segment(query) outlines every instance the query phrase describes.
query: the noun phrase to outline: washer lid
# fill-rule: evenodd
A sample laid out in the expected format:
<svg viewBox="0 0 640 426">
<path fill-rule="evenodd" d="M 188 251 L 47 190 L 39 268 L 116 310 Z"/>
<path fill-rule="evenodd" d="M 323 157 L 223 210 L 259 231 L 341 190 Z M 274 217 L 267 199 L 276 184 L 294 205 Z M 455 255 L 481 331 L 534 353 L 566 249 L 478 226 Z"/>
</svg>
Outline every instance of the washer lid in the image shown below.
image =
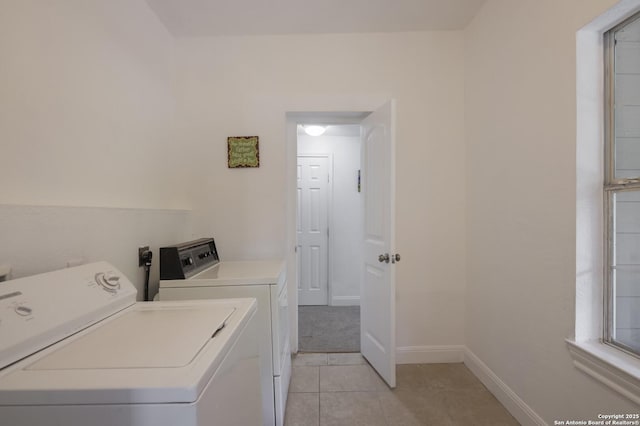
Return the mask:
<svg viewBox="0 0 640 426">
<path fill-rule="evenodd" d="M 221 299 L 217 300 L 194 300 L 163 302 L 140 302 L 70 337 L 0 371 L 0 410 L 3 406 L 124 404 L 194 403 L 198 400 L 236 343 L 242 339 L 248 357 L 241 368 L 258 362 L 257 330 L 247 325 L 255 319 L 256 299 Z M 216 333 L 220 324 L 226 325 Z"/>
<path fill-rule="evenodd" d="M 96 326 L 95 330 L 64 346 L 26 368 L 29 370 L 121 369 L 134 368 L 171 368 L 182 367 L 190 363 L 218 330 L 222 328 L 235 309 L 231 308 L 185 307 L 179 307 L 159 309 L 140 309 L 132 310 L 117 318 L 101 326 Z"/>
</svg>

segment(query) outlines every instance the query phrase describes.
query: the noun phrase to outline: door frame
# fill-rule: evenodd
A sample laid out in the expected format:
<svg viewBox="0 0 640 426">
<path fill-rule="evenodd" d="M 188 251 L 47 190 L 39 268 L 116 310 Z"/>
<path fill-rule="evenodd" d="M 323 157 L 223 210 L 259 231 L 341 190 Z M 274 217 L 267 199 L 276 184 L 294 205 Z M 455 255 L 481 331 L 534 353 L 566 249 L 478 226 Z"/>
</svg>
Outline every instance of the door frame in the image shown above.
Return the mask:
<svg viewBox="0 0 640 426">
<path fill-rule="evenodd" d="M 349 102 L 341 107 L 328 107 L 323 103 L 321 107 L 312 107 L 286 111 L 285 116 L 286 138 L 286 171 L 285 194 L 287 210 L 285 219 L 286 223 L 286 233 L 284 245 L 284 255 L 287 265 L 287 276 L 294 278 L 287 281 L 290 311 L 290 333 L 291 349 L 293 353 L 298 353 L 299 349 L 298 302 L 298 275 L 296 259 L 296 189 L 297 185 L 296 178 L 297 156 L 297 125 L 312 121 L 329 125 L 352 124 L 360 124 L 363 119 L 391 99 L 391 97 L 384 97 L 374 96 L 356 100 L 356 105 Z"/>
<path fill-rule="evenodd" d="M 333 252 L 334 252 L 332 235 L 333 223 L 333 155 L 330 153 L 317 153 L 303 154 L 297 153 L 296 158 L 301 157 L 322 157 L 327 158 L 328 164 L 329 181 L 327 184 L 327 229 L 328 229 L 327 244 L 327 306 L 332 306 L 333 282 Z M 299 271 L 297 271 L 296 288 L 296 306 L 298 306 L 298 302 L 297 291 L 299 279 Z M 296 138 L 296 149 L 297 147 L 297 136 Z M 296 248 L 297 246 L 297 235 L 296 237 Z M 297 224 L 297 214 L 296 216 L 296 226 Z"/>
</svg>

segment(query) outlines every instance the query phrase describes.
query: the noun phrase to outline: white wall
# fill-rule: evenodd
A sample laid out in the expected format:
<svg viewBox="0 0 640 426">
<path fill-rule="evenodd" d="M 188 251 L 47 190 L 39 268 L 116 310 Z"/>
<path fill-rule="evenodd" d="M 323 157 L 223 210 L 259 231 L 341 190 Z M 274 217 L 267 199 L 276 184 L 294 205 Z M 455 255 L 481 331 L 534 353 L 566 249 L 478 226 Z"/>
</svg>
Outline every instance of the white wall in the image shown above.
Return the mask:
<svg viewBox="0 0 640 426">
<path fill-rule="evenodd" d="M 575 323 L 576 255 L 576 31 L 616 2 L 612 0 L 519 1 L 489 0 L 465 32 L 466 83 L 465 120 L 467 152 L 467 239 L 466 346 L 500 379 L 548 423 L 558 420 L 596 418 L 599 413 L 637 412 L 637 407 L 621 396 L 580 372 L 573 366 L 564 339 L 573 335 Z"/>
<path fill-rule="evenodd" d="M 174 112 L 172 38 L 143 0 L 4 0 L 0 17 L 0 205 L 0 264 L 11 264 L 14 278 L 64 267 L 68 260 L 81 258 L 87 261 L 110 260 L 134 282 L 142 297 L 143 270 L 137 266 L 137 250 L 139 245 L 150 244 L 156 255 L 151 281 L 157 281 L 157 246 L 190 239 L 190 219 L 187 211 L 163 210 L 189 206 L 188 198 L 183 193 L 185 170 L 179 139 L 175 133 Z M 69 206 L 127 207 L 123 209 L 74 207 Z"/>
<path fill-rule="evenodd" d="M 462 174 L 451 172 L 450 163 L 463 169 L 463 132 L 458 123 L 463 115 L 463 45 L 462 32 L 173 39 L 142 0 L 51 0 L 6 0 L 0 18 L 0 138 L 1 142 L 0 203 L 17 205 L 88 206 L 165 209 L 194 207 L 195 235 L 215 235 L 224 259 L 286 257 L 294 246 L 286 228 L 289 155 L 285 126 L 287 111 L 370 111 L 393 97 L 398 101 L 397 249 L 404 255 L 398 270 L 398 342 L 400 346 L 460 344 L 463 338 L 464 238 L 464 195 L 441 185 L 445 179 L 453 187 L 462 187 Z M 226 136 L 260 135 L 261 168 L 250 170 L 226 169 Z M 317 59 L 300 59 L 308 48 L 318 53 Z"/>
<path fill-rule="evenodd" d="M 293 218 L 288 203 L 290 180 L 294 179 L 295 164 L 287 145 L 286 111 L 371 111 L 393 97 L 397 100 L 397 250 L 404 256 L 397 267 L 397 342 L 400 347 L 462 344 L 465 266 L 464 195 L 463 92 L 463 40 L 461 32 L 429 32 L 423 33 L 190 38 L 176 39 L 178 109 L 181 140 L 196 154 L 191 169 L 193 175 L 194 227 L 197 235 L 215 235 L 223 259 L 291 257 L 294 249 L 293 236 L 287 230 L 286 217 Z M 226 138 L 239 135 L 259 135 L 261 164 L 259 169 L 230 170 L 226 168 Z"/>
<path fill-rule="evenodd" d="M 315 137 L 304 135 L 298 135 L 298 154 L 329 154 L 333 160 L 332 181 L 332 198 L 330 202 L 330 230 L 329 257 L 330 261 L 329 282 L 331 299 L 328 304 L 337 306 L 359 305 L 360 291 L 360 256 L 362 241 L 362 203 L 361 194 L 357 190 L 357 178 L 360 167 L 360 136 L 324 136 Z"/>
<path fill-rule="evenodd" d="M 11 265 L 13 279 L 59 269 L 66 267 L 68 261 L 87 263 L 103 260 L 110 262 L 132 281 L 138 291 L 138 301 L 144 298 L 145 269 L 138 266 L 138 247 L 148 245 L 154 254 L 150 279 L 150 297 L 157 291 L 159 272 L 159 247 L 191 239 L 191 215 L 189 211 L 179 210 L 105 208 L 93 207 L 64 207 L 5 205 L 0 204 L 0 233 L 2 240 L 0 247 L 0 265 Z"/>
<path fill-rule="evenodd" d="M 2 59 L 0 70 L 0 203 L 16 204 L 179 208 L 188 207 L 188 198 L 183 194 L 184 173 L 179 136 L 174 133 L 174 98 L 172 90 L 172 38 L 143 0 L 4 0 L 0 17 L 0 55 Z"/>
</svg>

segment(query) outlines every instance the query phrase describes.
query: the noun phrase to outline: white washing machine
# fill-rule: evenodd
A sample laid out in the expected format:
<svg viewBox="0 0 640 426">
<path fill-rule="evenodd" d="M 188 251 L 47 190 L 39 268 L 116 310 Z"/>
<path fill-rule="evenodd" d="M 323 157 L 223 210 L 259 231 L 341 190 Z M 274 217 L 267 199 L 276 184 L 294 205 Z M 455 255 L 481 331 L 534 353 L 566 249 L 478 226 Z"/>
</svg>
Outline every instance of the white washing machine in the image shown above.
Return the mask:
<svg viewBox="0 0 640 426">
<path fill-rule="evenodd" d="M 105 261 L 6 282 L 0 286 L 0 423 L 15 426 L 90 425 L 94 426 L 121 425 L 152 426 L 257 425 L 262 423 L 256 312 L 257 305 L 254 299 L 208 300 L 181 302 L 135 302 L 136 289 L 122 274 Z"/>
<path fill-rule="evenodd" d="M 289 384 L 291 373 L 291 358 L 285 262 L 281 261 L 220 261 L 213 238 L 206 238 L 198 240 L 160 249 L 160 271 L 159 300 L 178 300 L 213 299 L 235 297 L 252 297 L 257 299 L 258 308 L 259 338 L 263 403 L 263 425 L 283 426 Z"/>
</svg>

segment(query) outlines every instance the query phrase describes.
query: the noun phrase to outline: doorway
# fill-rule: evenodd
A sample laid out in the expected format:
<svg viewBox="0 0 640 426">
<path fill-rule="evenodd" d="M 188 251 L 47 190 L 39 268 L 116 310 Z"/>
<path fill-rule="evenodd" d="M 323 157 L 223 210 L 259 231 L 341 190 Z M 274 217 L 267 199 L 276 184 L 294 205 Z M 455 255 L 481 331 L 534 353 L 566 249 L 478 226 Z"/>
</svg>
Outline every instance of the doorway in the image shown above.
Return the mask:
<svg viewBox="0 0 640 426">
<path fill-rule="evenodd" d="M 323 134 L 313 136 L 305 131 L 312 121 L 297 126 L 297 198 L 296 215 L 298 286 L 299 350 L 303 352 L 360 352 L 360 303 L 362 220 L 362 203 L 358 180 L 360 169 L 360 124 L 320 125 Z"/>
<path fill-rule="evenodd" d="M 361 186 L 362 238 L 358 248 L 349 255 L 358 254 L 360 265 L 360 351 L 363 356 L 391 388 L 395 387 L 396 330 L 395 311 L 395 270 L 401 254 L 395 252 L 395 115 L 396 107 L 393 99 L 366 112 L 321 113 L 287 112 L 287 233 L 285 244 L 289 282 L 291 310 L 291 340 L 293 353 L 300 349 L 298 336 L 299 322 L 298 301 L 299 265 L 297 237 L 297 153 L 298 125 L 307 122 L 313 122 L 333 125 L 338 124 L 359 124 L 361 132 Z M 336 257 L 329 252 L 329 263 Z"/>
</svg>

